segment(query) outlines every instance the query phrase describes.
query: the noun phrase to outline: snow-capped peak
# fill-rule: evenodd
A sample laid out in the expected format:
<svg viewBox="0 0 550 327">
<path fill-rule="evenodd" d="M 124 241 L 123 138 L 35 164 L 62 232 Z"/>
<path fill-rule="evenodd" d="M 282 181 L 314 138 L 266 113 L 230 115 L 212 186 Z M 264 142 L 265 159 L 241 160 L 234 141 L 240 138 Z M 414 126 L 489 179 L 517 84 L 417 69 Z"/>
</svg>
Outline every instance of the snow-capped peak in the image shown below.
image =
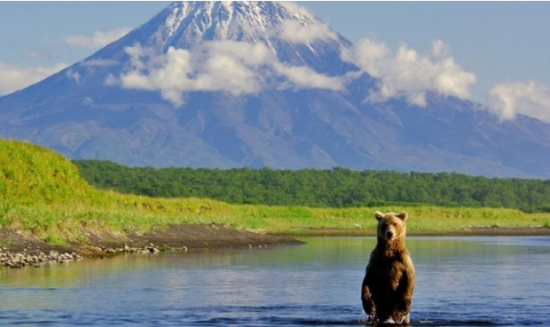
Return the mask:
<svg viewBox="0 0 550 327">
<path fill-rule="evenodd" d="M 337 34 L 321 21 L 315 17 L 305 9 L 293 3 L 227 1 L 209 2 L 195 1 L 185 2 L 174 2 L 153 20 L 157 30 L 153 38 L 153 45 L 162 45 L 165 50 L 170 46 L 174 46 L 178 48 L 189 48 L 200 42 L 210 40 L 229 40 L 251 42 L 263 41 L 269 43 L 269 38 L 291 36 L 289 40 L 295 42 L 307 43 L 308 40 L 304 38 L 298 39 L 294 36 L 312 36 L 314 40 L 321 37 L 328 39 L 337 39 Z"/>
<path fill-rule="evenodd" d="M 128 57 L 127 63 L 116 76 L 108 80 L 129 89 L 159 90 L 164 98 L 180 108 L 183 104 L 185 94 L 196 91 L 223 91 L 234 95 L 257 94 L 266 88 L 287 89 L 304 89 L 319 88 L 336 91 L 343 91 L 345 82 L 343 76 L 356 67 L 341 60 L 339 56 L 342 49 L 350 44 L 327 25 L 304 9 L 293 3 L 259 2 L 197 2 L 174 2 L 154 18 L 129 35 L 126 40 L 121 40 L 119 45 Z"/>
</svg>

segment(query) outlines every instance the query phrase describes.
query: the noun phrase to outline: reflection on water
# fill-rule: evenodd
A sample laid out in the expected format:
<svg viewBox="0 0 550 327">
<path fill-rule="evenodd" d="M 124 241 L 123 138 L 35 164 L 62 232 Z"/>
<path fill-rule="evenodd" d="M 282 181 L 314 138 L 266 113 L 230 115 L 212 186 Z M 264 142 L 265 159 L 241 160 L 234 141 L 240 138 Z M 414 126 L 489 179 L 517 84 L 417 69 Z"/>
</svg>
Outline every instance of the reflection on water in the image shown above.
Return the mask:
<svg viewBox="0 0 550 327">
<path fill-rule="evenodd" d="M 136 326 L 186 326 L 207 325 L 242 326 L 363 325 L 359 292 L 366 262 L 375 243 L 374 238 L 309 238 L 306 245 L 265 249 L 172 253 L 156 255 L 130 255 L 104 260 L 91 260 L 48 267 L 0 270 L 0 325 L 101 326 L 113 325 Z M 411 317 L 415 326 L 545 325 L 550 319 L 550 293 L 546 277 L 550 267 L 550 237 L 461 237 L 419 238 L 409 237 L 407 243 L 416 266 L 417 278 Z"/>
</svg>

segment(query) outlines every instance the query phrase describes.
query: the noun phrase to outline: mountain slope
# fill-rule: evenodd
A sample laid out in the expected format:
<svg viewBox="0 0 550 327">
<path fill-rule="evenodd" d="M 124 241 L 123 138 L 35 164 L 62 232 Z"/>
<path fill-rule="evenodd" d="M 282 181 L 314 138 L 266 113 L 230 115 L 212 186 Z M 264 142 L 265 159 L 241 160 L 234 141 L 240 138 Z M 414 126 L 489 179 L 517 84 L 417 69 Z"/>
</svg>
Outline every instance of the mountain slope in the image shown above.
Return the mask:
<svg viewBox="0 0 550 327">
<path fill-rule="evenodd" d="M 0 133 L 2 137 L 25 140 L 51 148 L 73 159 L 106 159 L 129 165 L 210 167 L 225 168 L 241 166 L 283 168 L 325 168 L 340 166 L 356 169 L 387 169 L 405 171 L 455 171 L 472 174 L 493 176 L 550 177 L 550 125 L 527 117 L 518 117 L 515 121 L 503 122 L 474 103 L 436 94 L 427 94 L 425 107 L 419 107 L 399 98 L 382 102 L 364 101 L 378 81 L 343 59 L 341 53 L 354 45 L 297 5 L 268 2 L 178 2 L 172 4 L 148 22 L 84 60 L 26 89 L 0 98 Z"/>
</svg>

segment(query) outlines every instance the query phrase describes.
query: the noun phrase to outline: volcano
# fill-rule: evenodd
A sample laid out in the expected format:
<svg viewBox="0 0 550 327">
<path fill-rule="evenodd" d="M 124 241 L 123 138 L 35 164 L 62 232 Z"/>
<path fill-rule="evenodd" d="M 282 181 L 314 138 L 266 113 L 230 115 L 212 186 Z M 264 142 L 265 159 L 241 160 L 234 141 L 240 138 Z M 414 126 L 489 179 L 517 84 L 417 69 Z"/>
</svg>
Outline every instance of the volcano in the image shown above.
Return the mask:
<svg viewBox="0 0 550 327">
<path fill-rule="evenodd" d="M 367 97 L 380 85 L 377 77 L 362 71 L 358 65 L 343 54 L 353 50 L 354 45 L 306 10 L 293 3 L 263 2 L 175 2 L 148 22 L 87 58 L 30 87 L 0 98 L 0 137 L 24 140 L 50 148 L 72 159 L 95 159 L 108 160 L 131 166 L 228 168 L 241 167 L 287 169 L 346 167 L 357 170 L 367 169 L 430 172 L 455 172 L 488 176 L 550 178 L 550 124 L 523 115 L 506 122 L 478 104 L 454 95 L 426 92 L 420 104 L 404 97 L 396 97 L 370 102 Z"/>
</svg>

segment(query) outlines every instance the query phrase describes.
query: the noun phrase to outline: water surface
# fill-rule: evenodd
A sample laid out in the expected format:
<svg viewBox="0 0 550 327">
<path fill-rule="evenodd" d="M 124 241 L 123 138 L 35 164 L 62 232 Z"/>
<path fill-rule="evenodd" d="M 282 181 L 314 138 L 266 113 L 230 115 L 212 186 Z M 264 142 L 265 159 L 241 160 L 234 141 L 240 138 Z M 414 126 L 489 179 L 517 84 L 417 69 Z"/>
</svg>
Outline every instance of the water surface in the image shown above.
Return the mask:
<svg viewBox="0 0 550 327">
<path fill-rule="evenodd" d="M 360 287 L 368 257 L 375 243 L 374 238 L 308 238 L 307 245 L 246 250 L 207 251 L 150 255 L 130 255 L 102 260 L 86 260 L 76 263 L 52 265 L 48 267 L 0 270 L 0 325 L 39 326 L 288 326 L 319 325 L 323 326 L 364 325 L 360 299 Z M 550 293 L 547 276 L 550 269 L 550 237 L 444 237 L 410 238 L 406 241 L 416 266 L 417 278 L 411 317 L 414 326 L 512 326 L 547 325 L 550 320 Z"/>
</svg>

